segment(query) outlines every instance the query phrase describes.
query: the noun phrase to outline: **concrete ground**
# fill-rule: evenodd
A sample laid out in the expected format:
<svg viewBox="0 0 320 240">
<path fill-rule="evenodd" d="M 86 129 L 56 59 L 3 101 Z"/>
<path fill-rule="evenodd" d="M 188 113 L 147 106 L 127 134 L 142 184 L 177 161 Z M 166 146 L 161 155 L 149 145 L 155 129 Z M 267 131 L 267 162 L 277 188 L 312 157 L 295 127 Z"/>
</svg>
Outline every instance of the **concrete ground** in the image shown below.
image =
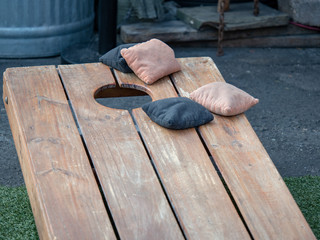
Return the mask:
<svg viewBox="0 0 320 240">
<path fill-rule="evenodd" d="M 176 57 L 211 56 L 227 82 L 241 88 L 260 100 L 259 104 L 246 112 L 247 117 L 280 173 L 284 177 L 289 176 L 320 175 L 320 48 L 225 48 L 225 56 L 217 57 L 215 48 L 185 48 L 174 47 Z M 16 186 L 24 183 L 11 132 L 3 102 L 1 100 L 0 105 L 0 185 Z M 52 57 L 50 58 L 26 59 L 0 59 L 0 71 L 2 75 L 6 68 L 15 67 L 41 65 L 60 65 L 60 57 Z M 139 97 L 133 102 L 125 98 L 117 99 L 113 104 L 125 108 L 128 104 L 139 106 L 147 99 Z M 1 78 L 1 93 L 2 91 L 2 76 Z"/>
</svg>

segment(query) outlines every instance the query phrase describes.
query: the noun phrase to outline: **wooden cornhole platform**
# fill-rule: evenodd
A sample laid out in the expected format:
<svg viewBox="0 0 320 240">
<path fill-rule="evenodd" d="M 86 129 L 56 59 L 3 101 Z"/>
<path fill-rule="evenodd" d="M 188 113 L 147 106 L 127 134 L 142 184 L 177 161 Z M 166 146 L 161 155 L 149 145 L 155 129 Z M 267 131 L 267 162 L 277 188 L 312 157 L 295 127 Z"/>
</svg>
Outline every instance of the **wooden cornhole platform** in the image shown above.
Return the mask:
<svg viewBox="0 0 320 240">
<path fill-rule="evenodd" d="M 179 59 L 183 70 L 147 86 L 134 75 L 111 70 L 101 63 L 56 66 L 45 66 L 7 69 L 4 74 L 3 97 L 40 238 L 45 239 L 241 239 L 316 239 L 282 179 L 244 114 L 233 117 L 216 116 L 213 121 L 196 129 L 176 130 L 165 129 L 152 122 L 140 108 L 134 109 L 131 116 L 128 111 L 108 108 L 97 103 L 93 96 L 105 97 L 114 88 L 113 95 L 129 95 L 137 91 L 124 91 L 127 87 L 147 92 L 155 100 L 169 97 L 186 96 L 196 88 L 214 81 L 225 81 L 210 57 Z M 212 160 L 221 173 L 219 177 Z"/>
</svg>

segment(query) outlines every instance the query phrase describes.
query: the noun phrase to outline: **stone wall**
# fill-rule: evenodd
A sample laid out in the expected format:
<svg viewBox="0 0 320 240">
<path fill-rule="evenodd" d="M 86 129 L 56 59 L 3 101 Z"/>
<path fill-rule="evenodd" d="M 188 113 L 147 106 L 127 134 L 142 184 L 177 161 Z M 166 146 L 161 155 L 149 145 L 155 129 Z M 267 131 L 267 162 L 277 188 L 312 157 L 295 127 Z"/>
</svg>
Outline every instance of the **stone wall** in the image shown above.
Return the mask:
<svg viewBox="0 0 320 240">
<path fill-rule="evenodd" d="M 291 18 L 296 22 L 307 25 L 314 26 L 320 26 L 320 1 L 318 0 L 278 0 L 278 4 L 279 10 L 283 12 L 288 13 Z"/>
</svg>

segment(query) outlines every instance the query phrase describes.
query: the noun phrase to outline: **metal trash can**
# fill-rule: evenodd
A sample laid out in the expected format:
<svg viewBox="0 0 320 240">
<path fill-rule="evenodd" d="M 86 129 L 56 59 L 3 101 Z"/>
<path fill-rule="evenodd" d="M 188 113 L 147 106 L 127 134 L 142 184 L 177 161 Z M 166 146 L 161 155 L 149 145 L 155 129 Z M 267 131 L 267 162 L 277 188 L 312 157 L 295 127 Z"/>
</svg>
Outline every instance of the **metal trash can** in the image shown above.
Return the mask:
<svg viewBox="0 0 320 240">
<path fill-rule="evenodd" d="M 71 45 L 83 42 L 88 42 L 93 34 L 94 14 L 94 0 L 0 0 L 0 57 L 5 58 L 16 58 L 43 57 L 59 55 L 62 50 Z"/>
</svg>

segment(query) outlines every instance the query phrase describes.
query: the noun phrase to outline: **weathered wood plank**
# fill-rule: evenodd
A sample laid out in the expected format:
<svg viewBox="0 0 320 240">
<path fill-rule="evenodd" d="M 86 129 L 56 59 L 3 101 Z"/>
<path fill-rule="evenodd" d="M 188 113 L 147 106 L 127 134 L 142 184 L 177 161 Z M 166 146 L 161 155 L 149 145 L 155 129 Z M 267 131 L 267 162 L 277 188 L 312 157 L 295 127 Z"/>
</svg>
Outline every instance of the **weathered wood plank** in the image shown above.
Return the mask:
<svg viewBox="0 0 320 240">
<path fill-rule="evenodd" d="M 8 104 L 5 104 L 19 159 L 40 238 L 47 239 L 116 239 L 112 228 L 98 187 L 82 143 L 59 78 L 54 65 L 41 67 L 17 68 L 7 69 L 4 75 L 3 99 L 8 98 Z"/>
<path fill-rule="evenodd" d="M 129 24 L 121 26 L 120 33 L 121 40 L 125 43 L 130 43 L 141 42 L 149 40 L 152 38 L 156 38 L 161 40 L 165 42 L 186 41 L 195 41 L 203 38 L 207 39 L 207 33 L 201 38 L 202 34 L 195 29 L 181 21 L 172 20 L 174 21 L 156 22 L 144 22 L 132 24 Z"/>
<path fill-rule="evenodd" d="M 204 30 L 199 31 L 180 21 L 170 21 L 166 22 L 150 22 L 135 24 L 123 25 L 121 28 L 121 38 L 123 42 L 127 43 L 147 41 L 152 38 L 157 38 L 168 43 L 177 45 L 186 43 L 189 46 L 198 44 L 198 46 L 217 46 L 218 32 L 215 28 L 207 28 Z M 285 26 L 262 28 L 224 32 L 223 46 L 230 47 L 313 47 L 311 46 L 318 47 L 320 44 L 320 36 L 316 31 L 305 29 L 290 24 Z"/>
<path fill-rule="evenodd" d="M 195 129 L 191 129 L 176 131 L 166 129 L 152 122 L 140 107 L 139 109 L 133 109 L 133 114 L 139 127 L 142 136 L 168 196 L 178 219 L 187 239 L 250 239 L 250 238 L 228 195 L 223 186 L 221 181 L 214 168 L 206 151 L 203 146 Z M 119 85 L 125 87 L 131 87 L 143 90 L 149 93 L 153 100 L 178 96 L 168 76 L 151 85 L 145 84 L 133 74 L 125 74 L 115 70 L 115 72 Z"/>
<path fill-rule="evenodd" d="M 121 239 L 183 239 L 180 229 L 155 173 L 128 111 L 107 108 L 97 103 L 93 97 L 96 90 L 103 86 L 114 85 L 115 81 L 109 68 L 101 63 L 93 63 L 95 64 L 69 65 L 59 66 L 59 70 L 68 95 L 72 105 L 90 155 L 95 168 L 118 232 Z"/>
<path fill-rule="evenodd" d="M 151 121 L 149 117 L 140 109 L 133 109 L 133 113 L 145 142 L 170 200 L 172 204 L 178 219 L 185 233 L 187 239 L 250 239 L 249 235 L 244 226 L 232 203 L 201 142 L 195 130 L 191 129 L 175 131 L 164 128 Z"/>
<path fill-rule="evenodd" d="M 174 89 L 173 85 L 169 77 L 167 76 L 157 81 L 151 85 L 149 85 L 143 82 L 134 74 L 127 74 L 117 70 L 114 70 L 116 78 L 120 87 L 124 89 L 129 89 L 129 88 L 138 90 L 143 91 L 146 93 L 154 100 L 165 98 L 178 96 Z M 161 91 L 154 91 L 154 89 L 161 89 Z"/>
<path fill-rule="evenodd" d="M 162 4 L 162 0 L 131 0 L 131 4 L 136 14 L 139 19 L 155 19 L 159 18 L 163 15 L 164 11 Z"/>
<path fill-rule="evenodd" d="M 244 114 L 233 117 L 224 117 L 216 115 L 214 121 L 208 124 L 201 126 L 199 130 L 205 142 L 229 188 L 251 233 L 255 239 L 316 239 L 305 219 L 267 153 L 262 145 Z M 201 85 L 216 81 L 224 81 L 223 78 L 213 62 L 210 58 L 187 58 L 179 60 L 182 66 L 182 72 L 173 74 L 173 81 L 181 96 L 186 96 Z M 201 81 L 189 81 L 192 79 L 201 79 Z"/>
<path fill-rule="evenodd" d="M 319 47 L 320 45 L 320 34 L 307 34 L 303 35 L 281 36 L 275 36 L 257 37 L 244 39 L 232 40 L 226 40 L 222 42 L 223 46 L 228 47 L 245 47 L 243 46 L 250 47 Z M 210 45 L 213 46 L 217 46 L 217 41 L 215 42 L 211 42 Z"/>
<path fill-rule="evenodd" d="M 225 22 L 224 30 L 229 31 L 267 27 L 281 26 L 289 24 L 289 16 L 285 13 L 280 12 L 263 4 L 259 4 L 260 12 L 258 16 L 253 16 L 253 3 L 247 2 L 249 3 L 238 3 L 230 4 L 230 10 L 224 13 L 224 24 Z M 177 8 L 177 18 L 183 21 L 196 29 L 200 29 L 206 26 L 211 26 L 217 28 L 219 27 L 219 13 L 216 5 L 212 6 L 206 6 L 183 8 Z"/>
<path fill-rule="evenodd" d="M 252 37 L 253 38 L 225 39 L 222 43 L 223 47 L 253 47 L 251 48 L 260 47 L 285 47 L 283 48 L 290 47 L 320 47 L 320 34 L 302 34 L 300 35 L 276 36 Z M 175 43 L 170 45 L 177 47 L 181 46 L 206 47 L 218 47 L 218 41 L 192 41 L 194 42 L 182 43 Z"/>
</svg>

